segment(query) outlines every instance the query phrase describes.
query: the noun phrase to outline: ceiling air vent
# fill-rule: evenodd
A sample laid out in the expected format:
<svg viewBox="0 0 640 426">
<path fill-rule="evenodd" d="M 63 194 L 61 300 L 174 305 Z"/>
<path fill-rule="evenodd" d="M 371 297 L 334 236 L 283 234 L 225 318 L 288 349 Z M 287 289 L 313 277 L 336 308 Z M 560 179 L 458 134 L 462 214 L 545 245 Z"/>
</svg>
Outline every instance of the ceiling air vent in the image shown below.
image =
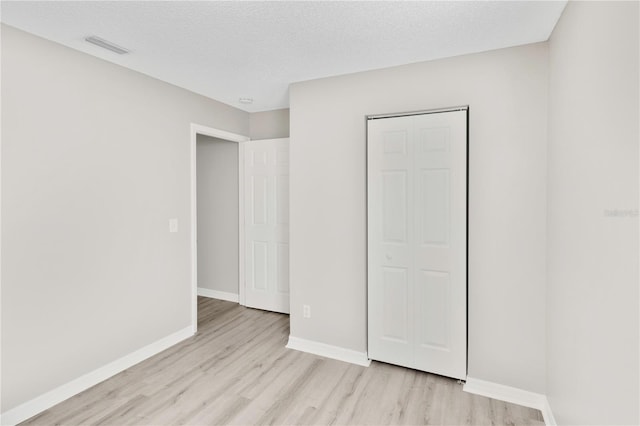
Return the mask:
<svg viewBox="0 0 640 426">
<path fill-rule="evenodd" d="M 129 53 L 130 51 L 111 42 L 96 36 L 89 36 L 84 38 L 86 39 L 84 40 L 95 45 L 111 51 L 121 55 Z"/>
</svg>

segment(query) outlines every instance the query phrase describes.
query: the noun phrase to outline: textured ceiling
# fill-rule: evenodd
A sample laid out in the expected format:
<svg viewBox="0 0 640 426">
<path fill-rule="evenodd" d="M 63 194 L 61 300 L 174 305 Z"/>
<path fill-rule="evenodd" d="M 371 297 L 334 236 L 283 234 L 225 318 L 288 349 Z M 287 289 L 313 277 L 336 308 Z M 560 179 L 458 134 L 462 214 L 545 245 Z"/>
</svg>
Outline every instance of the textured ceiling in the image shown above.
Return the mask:
<svg viewBox="0 0 640 426">
<path fill-rule="evenodd" d="M 477 52 L 547 40 L 567 1 L 546 2 L 540 1 L 455 2 L 409 1 L 364 2 L 312 1 L 289 2 L 217 1 L 76 1 L 1 1 L 1 21 L 7 24 L 251 112 L 288 107 L 288 85 L 294 82 Z M 85 42 L 87 35 L 96 35 L 131 50 L 129 54 L 120 56 Z M 239 97 L 254 98 L 253 105 L 245 105 L 238 102 Z"/>
</svg>

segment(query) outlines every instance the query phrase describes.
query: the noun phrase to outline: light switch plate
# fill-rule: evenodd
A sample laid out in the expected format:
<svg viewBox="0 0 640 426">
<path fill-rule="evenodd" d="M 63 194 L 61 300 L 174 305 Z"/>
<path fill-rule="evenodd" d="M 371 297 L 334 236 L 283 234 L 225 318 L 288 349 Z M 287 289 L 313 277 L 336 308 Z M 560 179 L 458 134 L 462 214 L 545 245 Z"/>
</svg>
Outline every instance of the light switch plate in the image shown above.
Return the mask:
<svg viewBox="0 0 640 426">
<path fill-rule="evenodd" d="M 169 220 L 169 232 L 173 233 L 178 232 L 178 219 L 176 218 L 172 218 L 170 219 Z"/>
</svg>

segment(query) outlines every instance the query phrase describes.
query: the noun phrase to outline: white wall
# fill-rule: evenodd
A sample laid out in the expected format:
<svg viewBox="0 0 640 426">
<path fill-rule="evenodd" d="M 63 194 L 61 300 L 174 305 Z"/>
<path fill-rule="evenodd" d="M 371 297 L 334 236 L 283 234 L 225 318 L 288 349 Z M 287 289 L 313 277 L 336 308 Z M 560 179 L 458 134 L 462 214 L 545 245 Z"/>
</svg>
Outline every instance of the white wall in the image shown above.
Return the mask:
<svg viewBox="0 0 640 426">
<path fill-rule="evenodd" d="M 250 138 L 253 140 L 262 139 L 289 138 L 289 119 L 290 109 L 279 109 L 281 110 L 276 110 L 253 113 L 250 114 Z"/>
<path fill-rule="evenodd" d="M 238 295 L 238 272 L 239 258 L 238 235 L 239 220 L 238 143 L 223 140 L 202 135 L 197 135 L 197 199 L 198 287 Z"/>
<path fill-rule="evenodd" d="M 640 424 L 639 361 L 639 241 L 638 237 L 639 145 L 639 61 L 638 2 L 569 2 L 550 40 L 549 176 L 548 185 L 547 394 L 558 424 Z M 618 209 L 624 216 L 608 216 Z"/>
<path fill-rule="evenodd" d="M 249 114 L 201 96 L 3 25 L 2 30 L 2 373 L 2 408 L 3 412 L 161 338 L 191 325 L 190 238 L 190 122 L 248 135 Z M 179 233 L 168 233 L 168 218 L 179 218 Z"/>
<path fill-rule="evenodd" d="M 365 115 L 465 105 L 470 105 L 469 328 L 469 376 L 541 393 L 545 391 L 545 261 L 547 98 L 547 44 L 538 44 L 293 84 L 290 88 L 291 124 L 291 336 L 362 352 L 366 351 L 366 234 Z M 302 304 L 311 304 L 312 318 L 302 319 Z"/>
</svg>

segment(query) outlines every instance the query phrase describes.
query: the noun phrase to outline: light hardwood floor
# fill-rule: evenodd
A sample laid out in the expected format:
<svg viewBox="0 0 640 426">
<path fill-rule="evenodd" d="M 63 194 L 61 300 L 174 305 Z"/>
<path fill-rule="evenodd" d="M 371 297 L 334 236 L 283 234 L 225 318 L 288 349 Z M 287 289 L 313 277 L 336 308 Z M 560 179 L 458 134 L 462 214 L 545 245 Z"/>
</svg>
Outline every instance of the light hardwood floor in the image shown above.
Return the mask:
<svg viewBox="0 0 640 426">
<path fill-rule="evenodd" d="M 288 316 L 241 307 L 237 304 L 213 299 L 198 298 L 198 333 L 193 337 L 77 395 L 26 421 L 24 425 L 103 425 L 170 425 L 275 424 L 298 425 L 324 424 L 491 425 L 524 425 L 543 424 L 539 411 L 463 392 L 462 386 L 454 380 L 426 373 L 376 362 L 367 368 L 291 350 L 285 348 L 289 330 Z"/>
</svg>

